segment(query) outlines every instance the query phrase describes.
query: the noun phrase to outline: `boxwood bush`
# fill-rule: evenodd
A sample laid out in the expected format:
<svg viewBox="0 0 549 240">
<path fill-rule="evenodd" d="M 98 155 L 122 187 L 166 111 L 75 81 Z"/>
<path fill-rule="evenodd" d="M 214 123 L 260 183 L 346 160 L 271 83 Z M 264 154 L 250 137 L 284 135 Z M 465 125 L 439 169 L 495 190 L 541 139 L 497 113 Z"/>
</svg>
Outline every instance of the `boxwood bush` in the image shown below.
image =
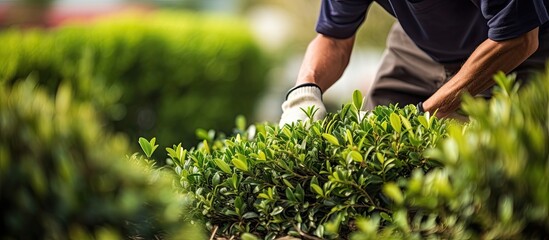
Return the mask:
<svg viewBox="0 0 549 240">
<path fill-rule="evenodd" d="M 182 216 L 185 203 L 185 198 L 173 190 L 173 175 L 153 168 L 152 163 L 136 156 L 126 157 L 129 145 L 125 137 L 105 131 L 95 115 L 92 105 L 76 101 L 71 97 L 69 85 L 63 85 L 54 99 L 34 81 L 17 82 L 13 87 L 0 86 L 0 203 L 2 207 L 0 239 L 154 239 L 193 235 L 199 240 L 199 235 L 184 226 L 188 223 Z"/>
<path fill-rule="evenodd" d="M 245 121 L 240 118 L 237 122 L 236 135 L 226 138 L 213 132 L 198 131 L 205 141 L 195 148 L 185 149 L 180 144 L 166 149 L 172 162 L 171 166 L 180 179 L 180 189 L 194 197 L 194 215 L 202 217 L 213 234 L 227 238 L 249 234 L 268 239 L 289 235 L 298 237 L 345 238 L 354 230 L 354 219 L 360 216 L 380 214 L 390 220 L 392 200 L 388 197 L 392 192 L 383 192 L 382 186 L 388 182 L 395 182 L 402 178 L 406 178 L 414 171 L 426 171 L 439 164 L 425 158 L 422 153 L 425 149 L 435 146 L 437 142 L 445 137 L 447 121 L 434 118 L 427 113 L 421 114 L 412 105 L 401 108 L 396 106 L 380 107 L 368 113 L 361 113 L 362 97 L 357 90 L 353 96 L 353 103 L 345 105 L 336 113 L 330 113 L 324 120 L 315 122 L 303 122 L 282 128 L 268 123 L 251 125 L 247 130 Z M 307 114 L 314 114 L 314 109 L 309 109 Z M 150 155 L 151 144 L 145 152 Z"/>
<path fill-rule="evenodd" d="M 345 105 L 336 113 L 330 113 L 324 120 L 316 122 L 303 122 L 282 128 L 268 123 L 251 125 L 248 129 L 244 120 L 237 119 L 236 135 L 228 138 L 211 131 L 198 130 L 204 141 L 195 148 L 186 149 L 178 145 L 166 149 L 171 161 L 170 166 L 180 178 L 180 189 L 194 197 L 194 215 L 203 218 L 213 235 L 229 238 L 236 236 L 245 239 L 271 239 L 286 235 L 310 239 L 544 239 L 549 233 L 549 149 L 549 72 L 521 87 L 512 77 L 500 73 L 493 78 L 498 85 L 491 100 L 476 99 L 466 95 L 462 108 L 470 117 L 470 122 L 464 123 L 433 118 L 427 113 L 418 113 L 414 106 L 399 107 L 395 106 L 379 107 L 370 112 L 360 112 L 361 96 L 355 92 L 352 104 Z M 313 114 L 315 109 L 306 109 L 307 114 Z M 143 149 L 152 149 L 152 145 Z"/>
<path fill-rule="evenodd" d="M 40 84 L 45 86 L 53 94 L 62 80 L 72 81 L 75 98 L 92 101 L 117 129 L 127 133 L 135 140 L 140 136 L 154 135 L 168 143 L 181 142 L 192 145 L 197 142 L 194 133 L 197 128 L 213 128 L 229 132 L 236 114 L 252 115 L 256 103 L 266 85 L 266 69 L 268 60 L 257 45 L 244 21 L 230 17 L 217 17 L 181 12 L 160 11 L 144 15 L 128 13 L 87 24 L 74 24 L 48 30 L 25 30 L 13 29 L 0 33 L 0 81 L 10 85 L 32 74 L 38 77 Z"/>
<path fill-rule="evenodd" d="M 514 77 L 498 74 L 495 79 L 499 87 L 494 93 L 494 97 L 489 100 L 466 97 L 463 106 L 464 111 L 470 116 L 471 122 L 464 127 L 449 127 L 449 137 L 427 155 L 442 162 L 445 167 L 425 173 L 415 172 L 409 180 L 399 182 L 402 188 L 400 204 L 393 208 L 394 212 L 403 217 L 400 221 L 384 226 L 379 224 L 380 216 L 361 219 L 357 224 L 360 230 L 354 235 L 352 239 L 374 239 L 387 238 L 420 239 L 426 238 L 439 239 L 546 239 L 549 233 L 549 71 L 518 90 L 520 85 L 514 83 Z"/>
</svg>

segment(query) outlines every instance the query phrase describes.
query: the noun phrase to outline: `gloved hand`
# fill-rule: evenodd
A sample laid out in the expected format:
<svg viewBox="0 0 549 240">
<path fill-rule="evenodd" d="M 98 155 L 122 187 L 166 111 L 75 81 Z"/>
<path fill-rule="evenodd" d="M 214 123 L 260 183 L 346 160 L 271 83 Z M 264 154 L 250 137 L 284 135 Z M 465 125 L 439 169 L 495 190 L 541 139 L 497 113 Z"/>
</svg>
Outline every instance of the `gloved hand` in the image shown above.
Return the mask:
<svg viewBox="0 0 549 240">
<path fill-rule="evenodd" d="M 286 101 L 282 105 L 283 113 L 280 120 L 279 125 L 282 128 L 286 124 L 290 124 L 296 122 L 299 120 L 306 121 L 308 118 L 305 112 L 309 107 L 314 106 L 317 111 L 312 117 L 314 121 L 322 119 L 326 116 L 326 109 L 322 101 L 322 92 L 319 86 L 313 83 L 307 83 L 305 84 L 299 85 L 291 89 L 288 93 L 286 97 Z"/>
</svg>

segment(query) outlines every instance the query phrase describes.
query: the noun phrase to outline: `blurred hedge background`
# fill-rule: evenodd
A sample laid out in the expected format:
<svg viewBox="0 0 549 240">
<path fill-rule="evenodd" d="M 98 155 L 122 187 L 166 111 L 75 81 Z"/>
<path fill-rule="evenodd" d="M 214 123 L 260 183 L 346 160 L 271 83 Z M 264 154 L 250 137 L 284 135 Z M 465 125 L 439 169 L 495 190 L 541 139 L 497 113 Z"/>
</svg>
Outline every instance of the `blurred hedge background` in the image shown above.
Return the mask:
<svg viewBox="0 0 549 240">
<path fill-rule="evenodd" d="M 62 81 L 69 81 L 74 85 L 75 97 L 93 102 L 114 129 L 127 133 L 134 139 L 140 136 L 157 136 L 160 142 L 194 144 L 194 129 L 199 128 L 214 128 L 229 131 L 234 122 L 234 118 L 239 114 L 250 116 L 266 85 L 267 57 L 257 46 L 244 22 L 235 18 L 206 16 L 183 12 L 171 12 L 160 11 L 145 14 L 128 13 L 89 24 L 71 24 L 48 30 L 28 30 L 10 29 L 0 35 L 0 41 L 6 47 L 0 48 L 0 80 L 10 85 L 32 74 L 53 94 Z"/>
<path fill-rule="evenodd" d="M 91 103 L 78 101 L 72 94 L 70 84 L 63 83 L 55 97 L 38 85 L 36 79 L 32 78 L 16 83 L 10 87 L 3 85 L 0 90 L 0 202 L 3 208 L 0 224 L 1 230 L 0 239 L 182 239 L 182 235 L 194 239 L 203 239 L 200 232 L 192 229 L 189 219 L 185 219 L 186 197 L 173 190 L 173 175 L 161 170 L 153 170 L 153 166 L 137 156 L 125 157 L 130 151 L 128 139 L 123 135 L 104 130 L 103 125 Z"/>
<path fill-rule="evenodd" d="M 0 49 L 0 81 L 12 84 L 33 74 L 53 93 L 61 81 L 73 81 L 76 97 L 93 101 L 115 130 L 129 133 L 133 143 L 138 136 L 158 137 L 160 145 L 182 142 L 186 146 L 195 145 L 195 128 L 214 129 L 230 133 L 236 116 L 240 113 L 252 121 L 277 121 L 281 113 L 280 107 L 286 92 L 294 83 L 305 48 L 315 34 L 314 28 L 321 1 L 312 0 L 294 1 L 254 0 L 101 0 L 91 2 L 83 0 L 32 0 L 16 1 L 0 0 L 0 26 L 4 27 L 0 39 L 5 47 Z M 367 91 L 389 28 L 394 20 L 375 3 L 359 35 L 357 47 L 349 68 L 341 81 L 325 94 L 328 107 L 333 110 L 338 108 L 355 89 Z M 2 2 L 14 2 L 11 7 L 2 11 Z"/>
</svg>

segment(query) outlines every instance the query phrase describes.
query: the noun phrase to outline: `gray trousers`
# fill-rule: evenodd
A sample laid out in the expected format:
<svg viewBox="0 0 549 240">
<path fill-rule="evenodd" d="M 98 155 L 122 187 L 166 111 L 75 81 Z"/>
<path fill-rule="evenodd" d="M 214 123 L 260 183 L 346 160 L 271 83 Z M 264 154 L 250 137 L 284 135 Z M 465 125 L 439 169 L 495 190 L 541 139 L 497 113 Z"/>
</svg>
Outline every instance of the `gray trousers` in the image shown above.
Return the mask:
<svg viewBox="0 0 549 240">
<path fill-rule="evenodd" d="M 367 95 L 367 101 L 365 105 L 365 110 L 372 110 L 375 106 L 382 105 L 397 104 L 402 107 L 409 104 L 416 104 L 427 99 L 459 71 L 461 64 L 442 64 L 435 61 L 422 50 L 417 47 L 404 31 L 397 21 L 391 29 L 387 39 L 387 47 L 383 54 L 381 64 L 375 77 L 373 85 Z M 542 41 L 540 35 L 540 45 L 537 52 L 520 66 L 513 70 L 517 75 L 517 79 L 523 81 L 529 78 L 533 73 L 541 71 L 545 68 L 545 62 L 549 54 L 549 43 L 545 40 Z M 491 89 L 478 96 L 487 97 L 491 96 Z M 543 39 L 549 39 L 549 30 Z"/>
</svg>

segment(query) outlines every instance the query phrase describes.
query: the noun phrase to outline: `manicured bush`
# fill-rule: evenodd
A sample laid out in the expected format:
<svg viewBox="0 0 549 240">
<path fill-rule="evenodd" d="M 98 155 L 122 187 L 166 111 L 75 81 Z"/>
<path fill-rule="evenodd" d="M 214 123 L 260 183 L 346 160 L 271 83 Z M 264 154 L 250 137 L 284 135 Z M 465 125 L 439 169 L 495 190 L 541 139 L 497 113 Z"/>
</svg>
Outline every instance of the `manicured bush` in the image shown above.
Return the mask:
<svg viewBox="0 0 549 240">
<path fill-rule="evenodd" d="M 243 119 L 237 120 L 237 135 L 226 139 L 223 135 L 216 137 L 215 132 L 198 131 L 204 142 L 191 150 L 178 145 L 167 149 L 173 169 L 180 178 L 181 189 L 194 197 L 195 214 L 203 217 L 212 233 L 222 237 L 240 236 L 247 239 L 261 238 L 270 239 L 285 235 L 307 238 L 384 239 L 544 239 L 549 233 L 549 149 L 549 72 L 519 89 L 512 76 L 495 75 L 499 87 L 490 101 L 465 96 L 463 109 L 472 119 L 467 124 L 433 118 L 426 114 L 418 114 L 414 106 L 396 107 L 380 107 L 363 115 L 359 112 L 361 95 L 355 93 L 353 102 L 320 122 L 306 122 L 282 128 L 269 124 L 256 124 L 247 129 Z M 313 114 L 315 109 L 306 109 L 307 114 Z"/>
<path fill-rule="evenodd" d="M 190 234 L 181 215 L 185 204 L 185 199 L 173 189 L 173 174 L 153 169 L 152 163 L 134 156 L 125 157 L 129 150 L 127 139 L 123 136 L 106 132 L 96 117 L 92 105 L 75 101 L 71 96 L 71 91 L 69 85 L 62 85 L 55 99 L 50 99 L 49 94 L 31 80 L 16 83 L 12 87 L 0 86 L 0 203 L 2 207 L 0 239 L 150 239 L 175 237 Z"/>
<path fill-rule="evenodd" d="M 202 216 L 211 231 L 221 237 L 239 236 L 247 232 L 269 240 L 284 235 L 329 238 L 345 238 L 354 228 L 353 220 L 357 217 L 378 214 L 389 217 L 391 202 L 382 189 L 383 184 L 408 177 L 413 170 L 426 171 L 439 164 L 423 158 L 422 151 L 433 146 L 446 135 L 446 121 L 430 117 L 428 113 L 418 114 L 417 109 L 412 105 L 401 108 L 395 106 L 381 107 L 363 115 L 359 111 L 362 105 L 362 96 L 356 91 L 353 97 L 353 104 L 346 104 L 338 113 L 330 113 L 324 120 L 315 122 L 303 122 L 282 128 L 268 123 L 252 125 L 248 130 L 241 117 L 237 122 L 237 135 L 228 138 L 216 137 L 215 132 L 197 131 L 204 139 L 202 144 L 189 150 L 178 145 L 167 149 L 173 169 L 180 178 L 181 190 L 194 196 L 195 216 Z M 309 108 L 308 113 L 313 114 L 314 110 Z"/>
<path fill-rule="evenodd" d="M 145 14 L 124 14 L 93 23 L 68 25 L 49 30 L 10 30 L 0 34 L 0 82 L 11 84 L 32 74 L 39 77 L 41 85 L 45 85 L 53 94 L 62 80 L 72 81 L 75 98 L 92 101 L 116 129 L 128 133 L 134 141 L 139 136 L 153 135 L 167 143 L 182 142 L 190 147 L 196 143 L 194 128 L 211 128 L 227 131 L 231 129 L 233 120 L 239 113 L 251 117 L 257 100 L 266 86 L 267 59 L 257 45 L 244 21 L 229 17 L 218 17 L 179 12 L 168 12 L 163 11 Z"/>
<path fill-rule="evenodd" d="M 386 238 L 419 239 L 425 238 L 440 239 L 546 239 L 549 233 L 549 72 L 520 89 L 514 84 L 513 77 L 500 74 L 494 77 L 499 86 L 491 100 L 477 99 L 466 97 L 462 108 L 471 118 L 471 122 L 464 127 L 453 127 L 449 129 L 449 137 L 428 155 L 444 164 L 444 168 L 436 169 L 425 174 L 417 171 L 408 181 L 401 181 L 403 201 L 399 205 L 394 207 L 393 219 L 402 216 L 398 222 L 384 226 L 379 224 L 379 217 L 364 218 L 356 223 L 360 230 L 354 235 L 352 239 L 377 239 Z"/>
</svg>

